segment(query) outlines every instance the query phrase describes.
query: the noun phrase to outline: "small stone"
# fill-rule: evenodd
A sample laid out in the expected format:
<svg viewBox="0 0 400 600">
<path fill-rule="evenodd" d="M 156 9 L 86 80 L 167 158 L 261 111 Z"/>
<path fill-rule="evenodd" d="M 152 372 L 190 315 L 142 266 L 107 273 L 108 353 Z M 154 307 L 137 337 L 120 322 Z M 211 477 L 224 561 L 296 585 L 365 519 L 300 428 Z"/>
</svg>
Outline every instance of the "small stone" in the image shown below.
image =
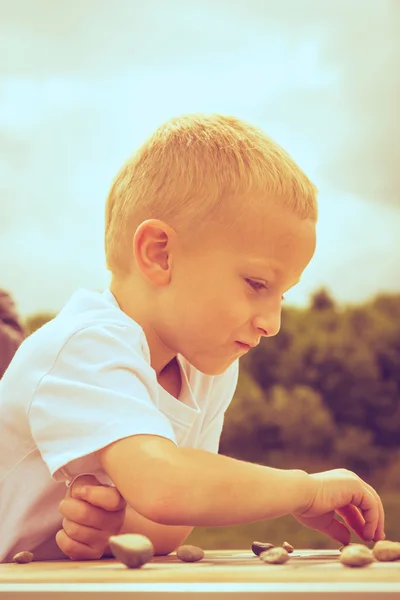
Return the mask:
<svg viewBox="0 0 400 600">
<path fill-rule="evenodd" d="M 349 543 L 349 544 L 344 545 L 339 548 L 339 551 L 342 552 L 344 548 L 348 548 L 348 547 L 360 545 L 360 544 L 353 543 Z"/>
<path fill-rule="evenodd" d="M 23 552 L 16 553 L 13 557 L 13 562 L 23 564 L 33 561 L 34 555 L 32 552 L 28 551 L 21 551 Z"/>
<path fill-rule="evenodd" d="M 176 555 L 178 559 L 184 562 L 196 562 L 202 560 L 204 557 L 204 551 L 199 547 L 194 546 L 190 545 L 183 545 L 178 547 L 176 551 Z"/>
<path fill-rule="evenodd" d="M 269 543 L 265 543 L 257 541 L 254 541 L 251 548 L 253 552 L 256 556 L 259 556 L 262 552 L 266 551 L 275 547 L 274 544 Z"/>
<path fill-rule="evenodd" d="M 355 567 L 361 567 L 366 566 L 374 562 L 374 557 L 371 550 L 367 546 L 360 544 L 352 544 L 347 546 L 342 550 L 340 558 L 340 562 L 346 566 Z"/>
<path fill-rule="evenodd" d="M 139 568 L 151 560 L 154 555 L 154 548 L 152 543 L 146 536 L 138 534 L 120 534 L 122 535 L 111 536 L 108 541 L 111 550 L 116 559 L 127 566 L 129 568 Z"/>
<path fill-rule="evenodd" d="M 379 540 L 375 545 L 372 551 L 375 557 L 379 561 L 395 561 L 400 560 L 400 543 L 387 540 Z"/>
<path fill-rule="evenodd" d="M 282 546 L 288 553 L 292 553 L 294 551 L 294 547 L 290 544 L 288 542 L 284 541 L 284 544 L 283 542 Z"/>
<path fill-rule="evenodd" d="M 288 551 L 281 547 L 275 547 L 263 552 L 258 557 L 264 562 L 272 564 L 281 564 L 285 563 L 289 560 L 289 556 Z"/>
</svg>

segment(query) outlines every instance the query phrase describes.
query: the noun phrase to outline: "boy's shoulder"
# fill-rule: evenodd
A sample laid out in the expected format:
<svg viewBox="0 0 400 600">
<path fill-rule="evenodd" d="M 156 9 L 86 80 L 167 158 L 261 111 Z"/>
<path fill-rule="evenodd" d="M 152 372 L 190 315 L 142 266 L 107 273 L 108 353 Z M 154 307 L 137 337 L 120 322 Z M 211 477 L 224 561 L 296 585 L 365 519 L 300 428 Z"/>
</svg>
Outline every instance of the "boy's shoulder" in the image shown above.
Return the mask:
<svg viewBox="0 0 400 600">
<path fill-rule="evenodd" d="M 120 308 L 114 296 L 108 288 L 103 292 L 94 292 L 80 288 L 71 298 L 53 321 L 49 322 L 49 334 L 57 338 L 59 333 L 67 341 L 75 336 L 81 340 L 90 339 L 93 343 L 93 349 L 95 353 L 95 347 L 117 339 L 124 345 L 138 351 L 146 357 L 150 358 L 150 353 L 142 327 L 125 313 Z"/>
<path fill-rule="evenodd" d="M 31 365 L 33 361 L 39 363 L 44 373 L 56 363 L 71 362 L 69 357 L 74 356 L 74 360 L 78 360 L 83 367 L 87 362 L 92 364 L 109 353 L 116 354 L 118 359 L 125 350 L 131 354 L 132 350 L 138 358 L 142 358 L 146 361 L 149 357 L 149 350 L 142 328 L 121 310 L 116 300 L 110 291 L 98 292 L 82 289 L 78 289 L 55 318 L 48 322 L 33 333 L 24 341 L 20 348 L 18 358 L 21 365 L 28 361 Z"/>
<path fill-rule="evenodd" d="M 124 312 L 120 308 L 114 296 L 108 288 L 103 292 L 96 292 L 79 288 L 74 294 L 59 313 L 55 319 L 66 321 L 74 322 L 79 326 L 90 326 L 106 321 L 117 325 L 129 327 L 139 332 L 142 331 L 140 325 L 133 320 Z"/>
<path fill-rule="evenodd" d="M 122 311 L 112 293 L 108 289 L 103 292 L 96 292 L 84 289 L 78 289 L 57 315 L 38 330 L 33 335 L 40 333 L 45 336 L 49 335 L 57 336 L 57 332 L 63 331 L 71 336 L 84 330 L 90 330 L 94 328 L 98 328 L 99 332 L 104 331 L 109 327 L 115 327 L 123 329 L 129 329 L 129 335 L 135 338 L 139 337 L 143 332 L 141 326 Z"/>
</svg>

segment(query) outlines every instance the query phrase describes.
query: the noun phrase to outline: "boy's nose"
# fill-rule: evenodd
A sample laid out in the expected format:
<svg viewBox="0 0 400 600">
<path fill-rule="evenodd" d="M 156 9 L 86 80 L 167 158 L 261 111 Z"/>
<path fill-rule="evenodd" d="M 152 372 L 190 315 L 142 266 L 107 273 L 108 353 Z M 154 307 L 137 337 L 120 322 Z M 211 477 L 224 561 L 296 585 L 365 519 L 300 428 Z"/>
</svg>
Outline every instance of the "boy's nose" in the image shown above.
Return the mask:
<svg viewBox="0 0 400 600">
<path fill-rule="evenodd" d="M 259 330 L 262 336 L 268 337 L 272 337 L 278 334 L 280 330 L 281 324 L 281 309 L 279 306 L 279 310 L 270 311 L 266 314 L 257 318 L 254 323 L 255 328 Z"/>
</svg>

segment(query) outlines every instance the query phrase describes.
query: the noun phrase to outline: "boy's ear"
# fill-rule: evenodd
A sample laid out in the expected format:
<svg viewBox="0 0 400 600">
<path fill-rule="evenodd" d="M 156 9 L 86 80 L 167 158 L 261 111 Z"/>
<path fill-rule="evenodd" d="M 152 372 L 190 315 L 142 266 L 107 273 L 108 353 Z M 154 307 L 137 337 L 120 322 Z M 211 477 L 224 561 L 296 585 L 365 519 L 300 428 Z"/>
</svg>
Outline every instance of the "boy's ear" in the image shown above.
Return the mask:
<svg viewBox="0 0 400 600">
<path fill-rule="evenodd" d="M 176 231 L 162 221 L 155 219 L 143 221 L 136 231 L 133 242 L 134 247 L 133 249 L 136 264 L 142 274 L 148 281 L 154 285 L 165 285 L 169 282 L 172 257 L 172 252 L 176 239 Z"/>
</svg>

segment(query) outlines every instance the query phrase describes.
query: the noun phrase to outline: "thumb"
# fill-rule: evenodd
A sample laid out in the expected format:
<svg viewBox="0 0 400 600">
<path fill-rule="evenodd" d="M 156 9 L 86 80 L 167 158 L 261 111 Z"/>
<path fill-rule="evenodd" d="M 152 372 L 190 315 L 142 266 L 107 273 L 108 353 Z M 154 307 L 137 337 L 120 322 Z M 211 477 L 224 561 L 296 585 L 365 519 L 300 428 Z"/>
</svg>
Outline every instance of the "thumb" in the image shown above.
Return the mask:
<svg viewBox="0 0 400 600">
<path fill-rule="evenodd" d="M 317 530 L 343 545 L 346 545 L 350 542 L 351 536 L 350 532 L 346 525 L 334 517 L 335 513 L 331 513 L 327 519 L 328 515 L 316 517 L 307 518 L 296 516 L 297 520 L 308 527 Z"/>
<path fill-rule="evenodd" d="M 108 511 L 114 512 L 122 510 L 126 508 L 126 502 L 115 486 L 103 484 L 97 480 L 95 476 L 86 474 L 75 479 L 71 487 L 71 497 L 76 499 L 83 500 L 93 505 Z"/>
<path fill-rule="evenodd" d="M 80 498 L 80 496 L 77 492 L 78 489 L 88 485 L 99 486 L 103 485 L 94 475 L 85 473 L 87 474 L 81 474 L 74 478 L 70 486 L 66 495 L 68 497 L 76 498 Z"/>
<path fill-rule="evenodd" d="M 334 518 L 329 525 L 319 530 L 320 531 L 328 536 L 344 545 L 350 544 L 351 535 L 349 529 L 340 521 Z"/>
</svg>

